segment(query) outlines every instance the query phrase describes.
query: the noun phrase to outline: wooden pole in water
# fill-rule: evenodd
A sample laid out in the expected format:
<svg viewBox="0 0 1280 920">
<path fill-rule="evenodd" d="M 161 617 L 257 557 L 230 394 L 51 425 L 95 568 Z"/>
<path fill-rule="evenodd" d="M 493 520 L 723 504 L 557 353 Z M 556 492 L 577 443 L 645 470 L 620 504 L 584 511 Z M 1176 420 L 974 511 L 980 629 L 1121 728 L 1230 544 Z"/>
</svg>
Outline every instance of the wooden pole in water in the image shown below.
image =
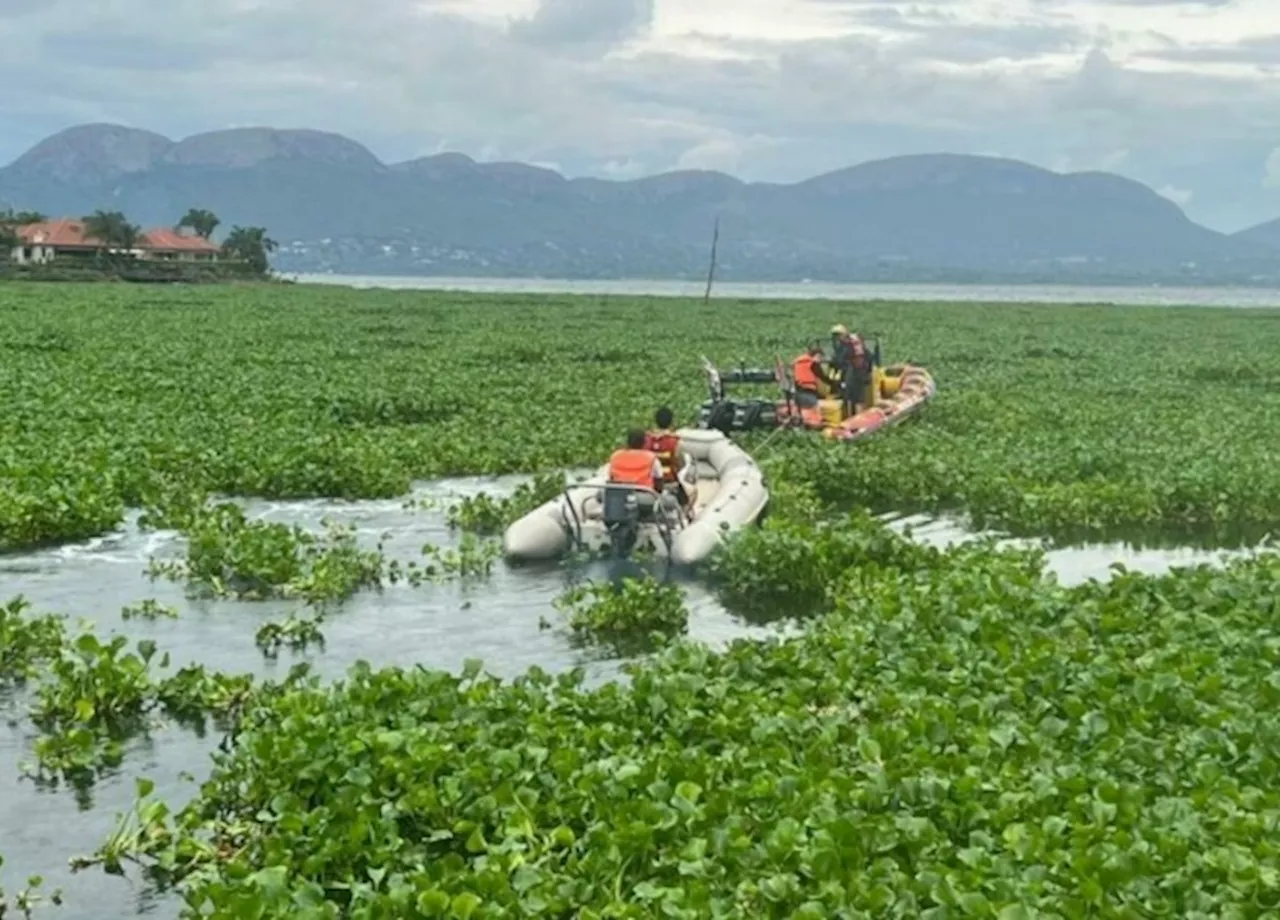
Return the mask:
<svg viewBox="0 0 1280 920">
<path fill-rule="evenodd" d="M 716 264 L 718 240 L 719 222 L 719 215 L 717 215 L 713 227 L 713 236 L 710 253 L 709 267 L 704 297 L 704 304 L 708 303 L 712 289 Z"/>
</svg>

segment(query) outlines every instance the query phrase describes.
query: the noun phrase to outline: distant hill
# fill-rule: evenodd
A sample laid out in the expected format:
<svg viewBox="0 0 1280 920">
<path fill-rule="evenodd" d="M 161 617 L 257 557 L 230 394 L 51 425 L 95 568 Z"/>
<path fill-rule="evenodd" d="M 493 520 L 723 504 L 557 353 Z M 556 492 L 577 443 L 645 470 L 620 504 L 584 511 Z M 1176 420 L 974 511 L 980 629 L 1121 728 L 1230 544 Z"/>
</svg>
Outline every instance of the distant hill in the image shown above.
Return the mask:
<svg viewBox="0 0 1280 920">
<path fill-rule="evenodd" d="M 1274 250 L 1280 250 L 1280 219 L 1276 219 L 1240 231 L 1233 235 L 1234 239 L 1247 243 L 1268 248 Z"/>
<path fill-rule="evenodd" d="M 190 207 L 210 208 L 222 218 L 224 230 L 235 224 L 266 226 L 281 246 L 275 260 L 280 270 L 455 275 L 688 278 L 704 275 L 713 221 L 721 218 L 719 277 L 728 280 L 884 280 L 1241 281 L 1277 273 L 1273 254 L 1262 239 L 1220 234 L 1194 223 L 1173 203 L 1138 182 L 1101 172 L 1057 173 L 1008 159 L 948 154 L 911 155 L 869 162 L 792 184 L 750 183 L 716 172 L 682 171 L 627 181 L 575 178 L 521 163 L 480 163 L 455 152 L 387 165 L 356 141 L 323 131 L 247 128 L 201 134 L 176 142 L 147 131 L 102 124 L 76 127 L 54 134 L 0 171 L 0 205 L 78 217 L 100 207 L 123 210 L 142 225 L 172 223 Z"/>
</svg>

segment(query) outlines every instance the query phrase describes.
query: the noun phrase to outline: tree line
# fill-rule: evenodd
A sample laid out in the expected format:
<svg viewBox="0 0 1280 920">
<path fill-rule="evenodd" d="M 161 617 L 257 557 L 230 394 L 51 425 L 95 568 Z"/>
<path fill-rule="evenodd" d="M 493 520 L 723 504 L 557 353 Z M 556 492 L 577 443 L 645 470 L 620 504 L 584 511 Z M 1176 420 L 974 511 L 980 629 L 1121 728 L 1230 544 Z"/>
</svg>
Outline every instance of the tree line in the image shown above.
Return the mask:
<svg viewBox="0 0 1280 920">
<path fill-rule="evenodd" d="M 225 258 L 246 263 L 255 273 L 266 274 L 269 269 L 268 255 L 279 247 L 277 242 L 269 237 L 264 227 L 243 227 L 237 225 L 232 228 L 220 246 L 221 255 Z M 134 249 L 144 233 L 139 226 L 130 222 L 123 212 L 100 209 L 82 218 L 85 236 L 100 241 L 103 249 L 128 250 Z M 11 210 L 0 211 L 0 257 L 7 258 L 12 249 L 20 244 L 18 229 L 27 225 L 46 221 L 48 216 L 34 211 Z M 202 239 L 210 240 L 222 221 L 212 212 L 205 209 L 191 208 L 175 226 L 175 230 L 189 229 Z"/>
</svg>

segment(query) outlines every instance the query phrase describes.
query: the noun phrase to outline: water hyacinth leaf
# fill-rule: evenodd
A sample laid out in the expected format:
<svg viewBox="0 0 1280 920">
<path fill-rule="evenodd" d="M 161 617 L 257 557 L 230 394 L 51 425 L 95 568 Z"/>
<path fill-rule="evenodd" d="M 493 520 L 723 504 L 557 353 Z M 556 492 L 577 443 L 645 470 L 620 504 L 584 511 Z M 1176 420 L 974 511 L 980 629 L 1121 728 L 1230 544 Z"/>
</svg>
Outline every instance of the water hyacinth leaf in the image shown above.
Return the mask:
<svg viewBox="0 0 1280 920">
<path fill-rule="evenodd" d="M 416 903 L 417 910 L 424 916 L 430 917 L 445 916 L 451 904 L 450 896 L 445 892 L 433 889 L 422 893 L 418 897 Z"/>
</svg>

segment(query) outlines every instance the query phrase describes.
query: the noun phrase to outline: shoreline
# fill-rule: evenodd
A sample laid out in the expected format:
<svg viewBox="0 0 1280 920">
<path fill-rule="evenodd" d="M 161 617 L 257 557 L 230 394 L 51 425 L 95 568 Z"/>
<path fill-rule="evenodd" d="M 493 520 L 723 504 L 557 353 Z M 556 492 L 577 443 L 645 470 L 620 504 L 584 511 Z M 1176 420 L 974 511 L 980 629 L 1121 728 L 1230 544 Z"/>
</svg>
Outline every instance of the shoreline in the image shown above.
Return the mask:
<svg viewBox="0 0 1280 920">
<path fill-rule="evenodd" d="M 711 294 L 711 300 L 884 301 L 1108 305 L 1203 306 L 1246 308 L 1280 308 L 1280 287 L 1134 285 L 933 283 L 718 282 Z M 446 276 L 348 275 L 280 272 L 278 279 L 298 284 L 365 290 L 444 292 L 487 294 L 630 296 L 701 300 L 705 294 L 705 281 L 638 279 L 599 280 Z"/>
</svg>

